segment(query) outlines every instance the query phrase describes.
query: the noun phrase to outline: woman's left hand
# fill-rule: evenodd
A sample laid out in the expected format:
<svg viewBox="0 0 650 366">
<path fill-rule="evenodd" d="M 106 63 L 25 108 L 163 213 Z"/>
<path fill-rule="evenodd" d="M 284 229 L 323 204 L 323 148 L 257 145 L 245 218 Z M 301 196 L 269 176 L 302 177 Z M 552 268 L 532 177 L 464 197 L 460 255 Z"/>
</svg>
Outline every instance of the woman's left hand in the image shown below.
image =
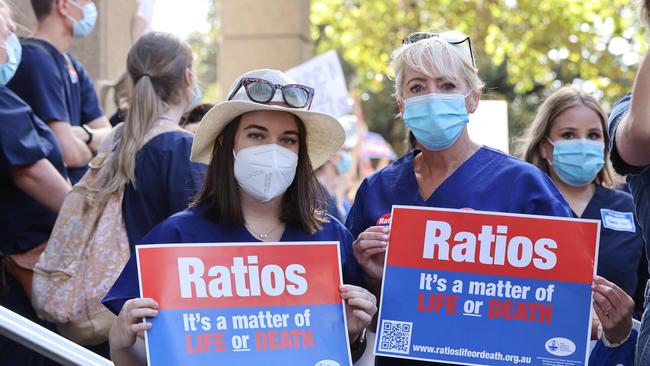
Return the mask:
<svg viewBox="0 0 650 366">
<path fill-rule="evenodd" d="M 354 344 L 357 340 L 363 331 L 371 322 L 373 317 L 377 313 L 376 297 L 367 290 L 361 287 L 352 285 L 342 285 L 340 288 L 342 299 L 345 300 L 345 304 L 350 344 Z"/>
<path fill-rule="evenodd" d="M 599 276 L 595 276 L 592 286 L 593 296 L 594 300 L 593 307 L 602 325 L 605 337 L 611 342 L 619 343 L 629 335 L 632 327 L 632 315 L 634 307 L 634 300 L 618 286 Z"/>
</svg>

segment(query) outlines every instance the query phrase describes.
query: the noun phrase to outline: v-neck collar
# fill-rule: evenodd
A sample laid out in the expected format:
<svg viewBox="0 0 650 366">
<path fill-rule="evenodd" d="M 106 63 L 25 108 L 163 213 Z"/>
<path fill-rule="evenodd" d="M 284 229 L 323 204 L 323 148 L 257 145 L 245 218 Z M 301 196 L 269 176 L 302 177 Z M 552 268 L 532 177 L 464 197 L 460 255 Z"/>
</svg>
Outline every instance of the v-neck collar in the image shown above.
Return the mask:
<svg viewBox="0 0 650 366">
<path fill-rule="evenodd" d="M 392 190 L 401 198 L 408 197 L 412 197 L 411 203 L 420 206 L 432 206 L 443 192 L 446 191 L 448 186 L 453 185 L 453 182 L 463 178 L 466 174 L 467 166 L 471 165 L 485 153 L 485 148 L 482 146 L 470 156 L 439 185 L 426 200 L 422 197 L 415 173 L 414 158 L 421 151 L 414 150 L 407 154 L 406 159 L 400 173 L 403 179 L 395 180 L 395 185 Z M 406 182 L 406 184 L 397 185 L 399 181 Z"/>
</svg>

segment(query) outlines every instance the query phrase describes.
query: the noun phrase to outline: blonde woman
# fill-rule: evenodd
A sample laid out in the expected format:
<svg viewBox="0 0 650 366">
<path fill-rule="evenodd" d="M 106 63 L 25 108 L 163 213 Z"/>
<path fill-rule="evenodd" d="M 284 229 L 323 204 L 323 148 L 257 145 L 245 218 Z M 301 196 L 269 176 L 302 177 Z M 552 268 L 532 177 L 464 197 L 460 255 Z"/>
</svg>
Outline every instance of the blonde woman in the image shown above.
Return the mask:
<svg viewBox="0 0 650 366">
<path fill-rule="evenodd" d="M 122 206 L 126 230 L 132 249 L 149 230 L 169 216 L 186 208 L 200 188 L 205 169 L 205 165 L 189 162 L 193 136 L 178 126 L 182 114 L 194 105 L 200 95 L 196 81 L 191 71 L 192 57 L 189 45 L 170 34 L 153 32 L 141 37 L 130 50 L 127 61 L 127 70 L 133 84 L 133 90 L 125 122 L 115 130 L 115 148 L 98 174 L 98 178 L 91 188 L 98 193 L 96 200 L 101 203 L 118 190 L 125 190 Z"/>
<path fill-rule="evenodd" d="M 424 32 L 408 35 L 393 53 L 391 67 L 395 74 L 395 96 L 405 125 L 411 132 L 410 139 L 415 148 L 389 166 L 364 180 L 356 195 L 355 201 L 347 220 L 347 226 L 357 239 L 353 247 L 355 256 L 365 271 L 366 279 L 373 292 L 378 295 L 382 280 L 384 257 L 388 243 L 391 209 L 393 205 L 408 205 L 570 217 L 570 210 L 565 200 L 549 178 L 533 166 L 501 152 L 481 145 L 471 139 L 467 131 L 468 116 L 477 109 L 483 84 L 478 76 L 469 36 L 453 31 L 438 33 Z M 375 365 L 405 365 L 436 364 L 378 357 Z M 431 337 L 442 337 L 444 333 L 432 332 Z"/>
<path fill-rule="evenodd" d="M 632 197 L 627 193 L 612 189 L 612 176 L 608 159 L 609 151 L 609 138 L 607 132 L 607 119 L 595 98 L 588 94 L 566 86 L 549 96 L 539 109 L 535 119 L 529 128 L 522 146 L 521 157 L 549 175 L 569 204 L 574 217 L 601 220 L 600 244 L 598 259 L 598 274 L 613 283 L 610 287 L 617 295 L 614 302 L 604 301 L 605 305 L 597 301 L 594 307 L 604 333 L 599 332 L 604 344 L 618 345 L 624 342 L 630 334 L 631 319 L 634 303 L 631 299 L 635 294 L 639 281 L 644 282 L 647 278 L 647 268 L 639 268 L 644 252 L 644 239 L 636 221 Z M 633 361 L 633 344 L 630 348 L 628 363 Z"/>
</svg>

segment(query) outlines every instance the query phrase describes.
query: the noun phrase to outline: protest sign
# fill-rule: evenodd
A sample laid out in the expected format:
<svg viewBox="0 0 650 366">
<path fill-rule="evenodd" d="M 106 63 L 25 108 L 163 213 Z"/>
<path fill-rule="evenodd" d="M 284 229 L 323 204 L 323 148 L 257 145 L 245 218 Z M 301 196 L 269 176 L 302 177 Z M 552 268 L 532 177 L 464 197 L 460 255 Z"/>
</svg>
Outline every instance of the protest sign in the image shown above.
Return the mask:
<svg viewBox="0 0 650 366">
<path fill-rule="evenodd" d="M 351 365 L 344 306 L 340 295 L 341 273 L 338 243 L 326 242 L 306 243 L 258 243 L 146 245 L 137 247 L 137 256 L 141 296 L 155 299 L 158 303 L 158 316 L 147 320 L 152 323 L 152 328 L 146 332 L 147 356 L 149 366 L 175 365 L 286 365 L 290 359 L 290 364 L 327 366 Z"/>
<path fill-rule="evenodd" d="M 504 365 L 523 364 L 563 366 L 587 365 L 591 319 L 591 285 L 595 269 L 599 236 L 599 221 L 539 216 L 416 207 L 394 206 L 391 218 L 391 230 L 384 275 L 378 332 L 375 353 L 384 356 L 472 365 Z"/>
<path fill-rule="evenodd" d="M 310 110 L 327 114 L 339 118 L 352 112 L 352 108 L 348 101 L 349 96 L 346 82 L 342 68 L 336 51 L 328 51 L 286 71 L 286 73 L 298 83 L 311 86 L 316 90 Z"/>
</svg>

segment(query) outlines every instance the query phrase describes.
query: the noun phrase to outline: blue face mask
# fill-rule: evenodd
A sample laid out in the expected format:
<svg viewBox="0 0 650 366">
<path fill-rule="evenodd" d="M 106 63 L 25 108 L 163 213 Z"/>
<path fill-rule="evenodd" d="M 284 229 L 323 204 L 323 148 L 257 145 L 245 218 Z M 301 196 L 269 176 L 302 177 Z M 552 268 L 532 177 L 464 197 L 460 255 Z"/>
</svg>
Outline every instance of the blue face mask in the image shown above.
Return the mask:
<svg viewBox="0 0 650 366">
<path fill-rule="evenodd" d="M 553 162 L 549 162 L 557 175 L 563 182 L 571 186 L 580 187 L 591 183 L 604 166 L 604 142 L 582 139 L 576 140 L 560 140 L 550 144 L 554 145 L 553 154 Z"/>
<path fill-rule="evenodd" d="M 192 90 L 193 97 L 192 99 L 188 105 L 185 112 L 188 112 L 198 105 L 201 101 L 203 96 L 202 91 L 199 86 L 198 83 L 195 83 Z"/>
<path fill-rule="evenodd" d="M 73 36 L 76 38 L 82 38 L 88 36 L 92 31 L 96 23 L 97 18 L 98 14 L 95 4 L 91 2 L 87 4 L 82 7 L 72 0 L 70 3 L 82 10 L 83 14 L 81 19 L 78 21 L 69 16 L 68 17 L 73 23 Z"/>
<path fill-rule="evenodd" d="M 413 97 L 405 100 L 403 118 L 406 127 L 410 129 L 419 143 L 425 148 L 432 151 L 439 151 L 447 149 L 457 141 L 469 120 L 468 114 L 465 103 L 465 99 L 469 94 L 465 95 L 459 94 L 437 94 L 434 93 L 425 95 Z"/>
<path fill-rule="evenodd" d="M 0 45 L 0 48 L 5 49 L 8 59 L 6 63 L 0 65 L 0 85 L 4 86 L 12 79 L 16 72 L 21 60 L 22 52 L 22 47 L 18 38 L 15 34 L 12 34 L 7 38 L 6 45 Z"/>
<path fill-rule="evenodd" d="M 350 170 L 353 161 L 352 156 L 349 152 L 345 151 L 341 152 L 341 153 L 339 162 L 338 162 L 336 167 L 340 175 L 341 174 L 345 174 Z"/>
</svg>

